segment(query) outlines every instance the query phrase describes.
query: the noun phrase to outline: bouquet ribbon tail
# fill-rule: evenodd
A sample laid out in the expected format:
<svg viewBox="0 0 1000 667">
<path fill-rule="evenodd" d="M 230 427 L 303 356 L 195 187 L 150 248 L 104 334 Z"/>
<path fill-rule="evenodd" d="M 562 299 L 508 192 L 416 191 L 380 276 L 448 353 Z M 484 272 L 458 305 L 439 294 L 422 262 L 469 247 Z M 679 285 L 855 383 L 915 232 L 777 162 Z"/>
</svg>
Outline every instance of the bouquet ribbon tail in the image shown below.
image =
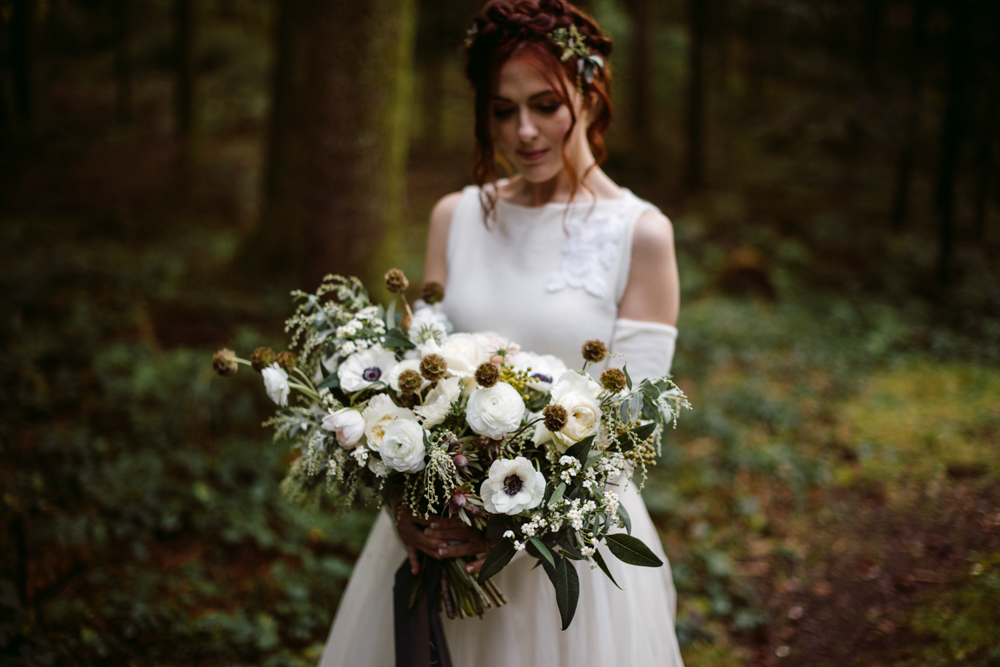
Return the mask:
<svg viewBox="0 0 1000 667">
<path fill-rule="evenodd" d="M 393 595 L 396 667 L 453 667 L 437 605 L 443 568 L 441 562 L 432 558 L 424 558 L 420 574 L 413 576 L 408 559 L 396 570 Z M 424 595 L 410 608 L 409 603 L 412 592 L 420 577 L 424 577 Z"/>
</svg>

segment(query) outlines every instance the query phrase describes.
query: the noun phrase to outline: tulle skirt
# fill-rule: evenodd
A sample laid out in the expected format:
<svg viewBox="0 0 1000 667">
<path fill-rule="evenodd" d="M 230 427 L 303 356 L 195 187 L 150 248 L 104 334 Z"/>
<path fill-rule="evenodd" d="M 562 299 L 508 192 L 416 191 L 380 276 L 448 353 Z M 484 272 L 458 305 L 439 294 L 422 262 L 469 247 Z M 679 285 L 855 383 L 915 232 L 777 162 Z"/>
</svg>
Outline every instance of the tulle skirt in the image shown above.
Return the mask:
<svg viewBox="0 0 1000 667">
<path fill-rule="evenodd" d="M 650 547 L 666 564 L 659 569 L 625 565 L 601 547 L 610 570 L 623 591 L 618 589 L 600 569 L 591 569 L 586 562 L 574 562 L 580 577 L 580 596 L 576 614 L 569 628 L 563 632 L 552 586 L 541 567 L 532 569 L 537 560 L 521 553 L 494 579 L 509 603 L 498 609 L 487 610 L 483 617 L 443 621 L 454 667 L 502 667 L 540 665 L 555 667 L 682 667 L 682 662 L 674 630 L 675 594 L 670 568 L 653 524 L 636 487 L 631 482 L 620 493 L 621 501 L 631 517 L 633 534 Z M 386 512 L 382 512 L 374 525 L 338 609 L 319 667 L 393 666 L 395 660 L 394 647 L 392 589 L 394 574 L 407 555 Z"/>
</svg>

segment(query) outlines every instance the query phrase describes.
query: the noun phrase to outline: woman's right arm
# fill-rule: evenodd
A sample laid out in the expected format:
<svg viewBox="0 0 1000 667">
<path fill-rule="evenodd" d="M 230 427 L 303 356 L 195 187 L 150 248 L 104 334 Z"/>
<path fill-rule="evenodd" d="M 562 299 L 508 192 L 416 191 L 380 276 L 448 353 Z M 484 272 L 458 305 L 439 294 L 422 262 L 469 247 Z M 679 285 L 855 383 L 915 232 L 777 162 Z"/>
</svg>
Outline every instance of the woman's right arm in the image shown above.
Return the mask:
<svg viewBox="0 0 1000 667">
<path fill-rule="evenodd" d="M 447 249 L 449 232 L 452 218 L 462 194 L 460 191 L 447 195 L 437 202 L 431 213 L 428 232 L 423 284 L 435 282 L 443 286 L 447 284 L 448 271 L 447 262 Z"/>
</svg>

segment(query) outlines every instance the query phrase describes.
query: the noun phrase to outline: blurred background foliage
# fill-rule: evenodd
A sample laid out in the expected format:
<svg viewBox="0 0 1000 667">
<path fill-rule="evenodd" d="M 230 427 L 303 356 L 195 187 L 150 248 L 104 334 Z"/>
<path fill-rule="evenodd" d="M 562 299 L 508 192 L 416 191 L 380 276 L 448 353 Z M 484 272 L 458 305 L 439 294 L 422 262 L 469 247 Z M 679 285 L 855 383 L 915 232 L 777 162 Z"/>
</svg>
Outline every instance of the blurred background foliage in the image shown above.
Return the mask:
<svg viewBox="0 0 1000 667">
<path fill-rule="evenodd" d="M 437 198 L 468 183 L 473 118 L 458 45 L 478 1 L 146 0 L 0 0 L 0 654 L 8 665 L 315 665 L 342 591 L 374 515 L 369 508 L 338 519 L 288 506 L 276 489 L 292 455 L 259 425 L 271 408 L 252 371 L 223 382 L 212 376 L 208 360 L 216 347 L 282 346 L 290 287 L 312 289 L 325 271 L 376 276 L 397 264 L 418 284 L 428 212 Z M 674 220 L 684 295 L 675 376 L 694 403 L 643 491 L 671 558 L 679 594 L 677 629 L 688 665 L 1000 665 L 1000 469 L 1000 265 L 1000 182 L 997 177 L 1000 81 L 1000 5 L 988 0 L 592 0 L 584 4 L 614 38 L 616 120 L 609 136 L 608 174 L 663 209 Z"/>
</svg>

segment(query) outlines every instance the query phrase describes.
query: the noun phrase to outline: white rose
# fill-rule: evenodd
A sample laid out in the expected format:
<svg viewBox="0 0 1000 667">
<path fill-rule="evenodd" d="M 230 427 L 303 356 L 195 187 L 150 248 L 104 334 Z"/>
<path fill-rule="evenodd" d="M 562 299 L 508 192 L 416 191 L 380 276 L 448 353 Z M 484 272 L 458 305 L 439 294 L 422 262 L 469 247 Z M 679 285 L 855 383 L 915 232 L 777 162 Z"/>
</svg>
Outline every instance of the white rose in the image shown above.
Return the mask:
<svg viewBox="0 0 1000 667">
<path fill-rule="evenodd" d="M 386 424 L 384 430 L 380 451 L 383 463 L 393 470 L 406 473 L 413 473 L 424 469 L 425 465 L 424 458 L 426 451 L 424 443 L 424 431 L 419 424 L 408 419 L 397 419 Z"/>
<path fill-rule="evenodd" d="M 453 334 L 446 339 L 436 352 L 445 359 L 449 372 L 453 375 L 461 377 L 469 377 L 473 376 L 477 367 L 482 363 L 488 360 L 477 336 L 470 334 Z"/>
<path fill-rule="evenodd" d="M 365 419 L 359 410 L 351 408 L 343 408 L 327 415 L 322 422 L 322 428 L 334 432 L 339 443 L 344 449 L 352 449 L 358 444 L 365 432 Z"/>
<path fill-rule="evenodd" d="M 287 406 L 290 389 L 288 382 L 288 373 L 275 362 L 270 366 L 265 368 L 261 371 L 267 394 L 278 406 Z"/>
<path fill-rule="evenodd" d="M 343 390 L 351 393 L 360 391 L 379 381 L 386 382 L 388 376 L 396 364 L 395 354 L 391 351 L 378 346 L 373 347 L 356 353 L 347 358 L 338 368 L 337 372 L 340 380 L 340 385 Z"/>
<path fill-rule="evenodd" d="M 452 404 L 460 399 L 462 390 L 460 377 L 450 377 L 438 382 L 436 386 L 428 392 L 424 405 L 414 408 L 414 412 L 422 418 L 423 426 L 429 428 L 441 424 L 451 409 Z"/>
<path fill-rule="evenodd" d="M 489 388 L 478 387 L 472 391 L 466 410 L 467 421 L 475 433 L 497 439 L 519 427 L 525 412 L 525 405 L 517 390 L 508 383 L 500 382 Z"/>
<path fill-rule="evenodd" d="M 560 375 L 553 387 L 551 394 L 553 401 L 557 400 L 563 395 L 570 392 L 576 392 L 585 394 L 597 399 L 603 390 L 602 386 L 594 380 L 589 375 L 573 370 L 569 370 Z"/>
<path fill-rule="evenodd" d="M 488 477 L 481 486 L 480 494 L 487 512 L 494 514 L 500 513 L 514 515 L 522 511 L 537 507 L 543 499 L 545 486 L 545 479 L 541 472 L 536 471 L 531 462 L 523 456 L 512 459 L 496 459 L 490 468 Z"/>
<path fill-rule="evenodd" d="M 414 419 L 415 415 L 411 410 L 397 406 L 388 395 L 379 394 L 371 398 L 363 413 L 365 424 L 365 434 L 369 448 L 376 451 L 380 451 L 386 426 L 396 419 Z"/>
<path fill-rule="evenodd" d="M 538 391 L 547 392 L 552 388 L 552 384 L 567 371 L 565 364 L 558 358 L 552 355 L 539 355 L 528 352 L 522 352 L 511 359 L 511 366 L 516 370 L 526 371 L 531 368 L 527 386 Z"/>
</svg>

